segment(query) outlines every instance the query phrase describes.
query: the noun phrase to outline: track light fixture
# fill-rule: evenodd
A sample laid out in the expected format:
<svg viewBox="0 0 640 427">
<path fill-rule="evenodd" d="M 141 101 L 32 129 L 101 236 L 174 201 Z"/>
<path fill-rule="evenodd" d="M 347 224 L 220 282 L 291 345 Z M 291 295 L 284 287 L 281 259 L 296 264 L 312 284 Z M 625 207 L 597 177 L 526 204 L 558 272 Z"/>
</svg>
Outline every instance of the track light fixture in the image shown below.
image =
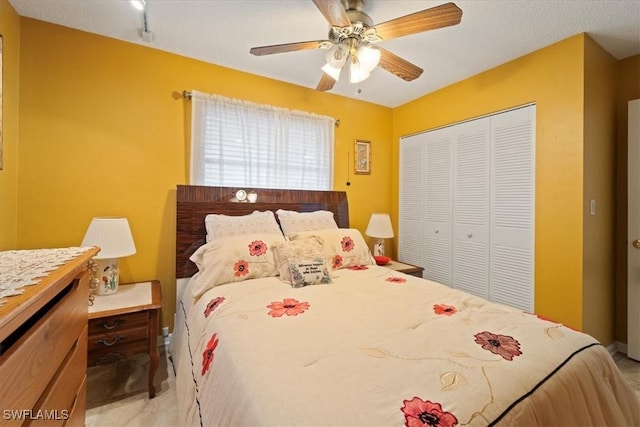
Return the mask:
<svg viewBox="0 0 640 427">
<path fill-rule="evenodd" d="M 147 12 L 147 2 L 144 0 L 131 0 L 132 6 L 143 13 L 143 28 L 139 30 L 139 36 L 146 42 L 150 43 L 154 40 L 155 36 L 153 32 L 148 29 Z"/>
</svg>

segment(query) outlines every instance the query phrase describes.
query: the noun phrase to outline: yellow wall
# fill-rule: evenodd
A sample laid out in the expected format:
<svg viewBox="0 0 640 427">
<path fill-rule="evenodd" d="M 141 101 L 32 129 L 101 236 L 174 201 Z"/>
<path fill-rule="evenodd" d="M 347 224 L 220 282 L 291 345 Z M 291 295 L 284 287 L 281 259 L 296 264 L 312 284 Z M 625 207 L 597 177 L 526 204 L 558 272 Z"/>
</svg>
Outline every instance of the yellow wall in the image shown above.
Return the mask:
<svg viewBox="0 0 640 427">
<path fill-rule="evenodd" d="M 18 171 L 18 104 L 20 39 L 20 18 L 7 0 L 0 0 L 0 33 L 3 37 L 2 83 L 2 130 L 3 168 L 0 172 L 0 250 L 12 249 L 17 246 L 17 193 Z"/>
<path fill-rule="evenodd" d="M 583 245 L 583 328 L 606 344 L 614 342 L 615 320 L 613 315 L 615 308 L 615 252 L 614 247 L 615 225 L 615 168 L 616 104 L 615 99 L 616 69 L 617 61 L 589 37 L 585 37 L 584 82 L 585 86 L 584 107 L 584 134 Z M 590 200 L 596 201 L 595 216 L 590 213 Z"/>
<path fill-rule="evenodd" d="M 163 325 L 171 325 L 175 302 L 174 274 L 175 186 L 188 180 L 189 103 L 177 94 L 185 88 L 332 116 L 342 121 L 336 130 L 335 189 L 348 191 L 352 226 L 364 230 L 372 211 L 387 211 L 391 203 L 391 109 L 272 80 L 182 57 L 157 50 L 30 19 L 23 18 L 20 75 L 20 138 L 18 198 L 18 247 L 23 248 L 79 245 L 92 216 L 121 215 L 129 219 L 138 254 L 121 260 L 123 282 L 158 278 L 162 283 L 164 296 Z M 351 187 L 346 187 L 347 151 L 352 159 L 355 138 L 372 140 L 372 174 L 355 176 L 351 168 Z"/>
<path fill-rule="evenodd" d="M 627 196 L 628 188 L 627 184 L 628 160 L 627 146 L 628 142 L 628 101 L 640 98 L 640 54 L 618 62 L 616 79 L 617 83 L 617 93 L 616 97 L 617 103 L 616 113 L 617 117 L 616 123 L 617 127 L 616 150 L 616 245 L 615 249 L 616 257 L 616 341 L 627 342 L 627 210 Z"/>
<path fill-rule="evenodd" d="M 394 109 L 394 144 L 397 145 L 400 136 L 448 124 L 531 102 L 537 103 L 535 266 L 535 308 L 537 312 L 576 328 L 582 328 L 582 282 L 583 136 L 583 100 L 584 90 L 583 69 L 584 35 L 577 35 L 477 75 Z M 393 211 L 397 215 L 398 162 L 397 146 L 394 150 L 392 195 Z"/>
</svg>

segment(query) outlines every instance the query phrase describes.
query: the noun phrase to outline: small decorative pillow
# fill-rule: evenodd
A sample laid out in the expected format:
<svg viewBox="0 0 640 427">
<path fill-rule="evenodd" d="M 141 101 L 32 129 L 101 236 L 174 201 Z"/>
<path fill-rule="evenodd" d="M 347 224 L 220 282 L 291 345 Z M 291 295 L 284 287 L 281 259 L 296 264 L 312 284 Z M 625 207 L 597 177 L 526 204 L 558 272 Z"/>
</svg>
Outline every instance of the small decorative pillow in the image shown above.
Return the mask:
<svg viewBox="0 0 640 427">
<path fill-rule="evenodd" d="M 198 271 L 193 277 L 194 284 L 192 293 L 194 298 L 198 298 L 210 288 L 227 283 L 242 281 L 255 278 L 276 276 L 278 272 L 272 247 L 279 242 L 284 242 L 283 234 L 251 234 L 221 239 L 217 239 L 200 247 L 190 258 L 198 267 Z"/>
<path fill-rule="evenodd" d="M 328 229 L 297 233 L 288 237 L 293 241 L 300 239 L 305 239 L 312 236 L 319 237 L 323 242 L 323 249 L 333 270 L 360 265 L 370 265 L 376 263 L 366 243 L 359 230 L 355 229 Z"/>
<path fill-rule="evenodd" d="M 311 277 L 318 268 L 322 274 L 324 269 L 320 266 L 311 268 L 305 265 L 311 263 L 316 264 L 318 259 L 324 266 L 328 275 L 329 271 L 325 262 L 326 256 L 323 249 L 323 244 L 321 239 L 311 235 L 310 237 L 293 241 L 278 242 L 274 244 L 272 248 L 275 254 L 275 259 L 281 280 L 291 284 L 296 287 L 305 285 L 299 283 L 306 280 L 308 285 L 315 280 Z M 324 275 L 323 273 L 319 279 L 313 283 L 330 283 L 330 278 L 329 281 L 322 282 Z M 295 271 L 303 277 L 298 276 L 294 279 Z M 305 278 L 304 273 L 309 271 L 309 275 Z"/>
<path fill-rule="evenodd" d="M 282 234 L 279 226 L 272 211 L 259 211 L 257 210 L 247 215 L 233 216 L 221 214 L 208 214 L 205 218 L 205 225 L 207 238 L 207 242 L 218 239 L 250 234 Z"/>
<path fill-rule="evenodd" d="M 326 264 L 325 259 L 321 256 L 316 257 L 318 258 L 306 260 L 290 260 L 288 263 L 289 269 L 291 276 L 291 283 L 292 287 L 300 287 L 317 284 L 327 284 L 332 282 L 330 276 L 329 269 Z"/>
<path fill-rule="evenodd" d="M 329 211 L 300 212 L 278 209 L 276 212 L 280 226 L 285 236 L 300 232 L 328 229 L 337 229 L 338 227 L 335 221 L 333 212 Z"/>
</svg>

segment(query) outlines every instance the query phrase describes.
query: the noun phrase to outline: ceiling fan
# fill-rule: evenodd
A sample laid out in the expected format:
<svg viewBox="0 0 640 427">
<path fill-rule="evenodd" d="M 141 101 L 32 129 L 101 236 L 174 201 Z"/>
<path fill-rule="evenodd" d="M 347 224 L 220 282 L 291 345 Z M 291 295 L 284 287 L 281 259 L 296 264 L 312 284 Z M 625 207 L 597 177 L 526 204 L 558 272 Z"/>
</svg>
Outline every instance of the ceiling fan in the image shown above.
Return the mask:
<svg viewBox="0 0 640 427">
<path fill-rule="evenodd" d="M 355 83 L 365 80 L 378 64 L 386 70 L 407 81 L 417 79 L 424 72 L 421 68 L 375 44 L 380 41 L 387 40 L 458 24 L 461 20 L 462 12 L 454 3 L 448 3 L 374 25 L 372 19 L 363 11 L 365 0 L 312 0 L 331 26 L 327 40 L 308 41 L 256 47 L 250 49 L 251 54 L 259 56 L 287 52 L 320 48 L 327 49 L 327 63 L 322 68 L 323 73 L 316 90 L 325 91 L 332 89 L 346 64 L 349 64 L 350 82 Z"/>
</svg>

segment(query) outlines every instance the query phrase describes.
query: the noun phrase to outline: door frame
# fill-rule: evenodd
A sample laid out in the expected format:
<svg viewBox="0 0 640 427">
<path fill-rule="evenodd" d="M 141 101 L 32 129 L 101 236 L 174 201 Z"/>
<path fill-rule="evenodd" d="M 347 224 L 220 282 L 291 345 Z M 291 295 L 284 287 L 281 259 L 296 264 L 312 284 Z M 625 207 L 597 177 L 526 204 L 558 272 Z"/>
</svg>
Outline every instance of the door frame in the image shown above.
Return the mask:
<svg viewBox="0 0 640 427">
<path fill-rule="evenodd" d="M 628 194 L 627 239 L 627 350 L 627 357 L 640 361 L 640 249 L 634 248 L 633 241 L 640 238 L 640 199 L 638 195 L 640 191 L 640 98 L 628 102 L 628 174 L 627 178 Z"/>
</svg>

